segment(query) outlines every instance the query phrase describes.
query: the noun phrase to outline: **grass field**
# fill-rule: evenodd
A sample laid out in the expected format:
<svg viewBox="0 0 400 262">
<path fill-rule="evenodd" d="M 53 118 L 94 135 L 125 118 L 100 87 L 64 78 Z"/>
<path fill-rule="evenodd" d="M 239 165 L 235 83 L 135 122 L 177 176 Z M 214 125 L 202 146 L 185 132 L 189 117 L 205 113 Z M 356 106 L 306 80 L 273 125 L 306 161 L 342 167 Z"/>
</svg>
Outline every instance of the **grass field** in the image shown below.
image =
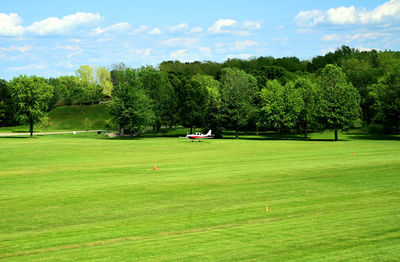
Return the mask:
<svg viewBox="0 0 400 262">
<path fill-rule="evenodd" d="M 231 139 L 209 140 L 199 143 L 190 143 L 183 139 L 163 137 L 159 138 L 111 139 L 88 133 L 75 135 L 52 135 L 29 138 L 0 138 L 0 261 L 276 261 L 400 261 L 400 140 L 396 137 L 383 138 L 341 135 L 342 142 L 324 141 L 325 137 L 332 140 L 332 134 L 314 136 L 312 141 L 281 140 Z M 154 163 L 160 168 L 155 173 L 152 168 Z M 270 212 L 264 212 L 267 204 Z"/>
</svg>

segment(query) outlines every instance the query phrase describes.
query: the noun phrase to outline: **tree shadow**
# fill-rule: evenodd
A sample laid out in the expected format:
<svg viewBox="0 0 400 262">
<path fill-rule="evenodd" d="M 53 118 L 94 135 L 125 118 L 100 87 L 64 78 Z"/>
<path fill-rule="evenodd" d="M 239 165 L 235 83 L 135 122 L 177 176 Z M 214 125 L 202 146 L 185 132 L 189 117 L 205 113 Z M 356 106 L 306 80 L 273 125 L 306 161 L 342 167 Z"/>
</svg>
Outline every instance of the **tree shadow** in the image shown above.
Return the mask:
<svg viewBox="0 0 400 262">
<path fill-rule="evenodd" d="M 16 139 L 14 138 L 21 139 L 27 139 L 31 138 L 29 135 L 25 136 L 18 136 L 20 135 L 16 136 L 11 135 L 9 136 L 0 136 L 0 139 L 5 139 L 9 138 Z M 33 136 L 32 138 L 34 138 Z"/>
<path fill-rule="evenodd" d="M 348 137 L 353 140 L 383 140 L 396 141 L 400 141 L 400 135 L 391 135 L 373 134 L 349 134 Z"/>
<path fill-rule="evenodd" d="M 242 136 L 239 135 L 239 139 L 237 140 L 244 140 L 265 141 L 308 141 L 313 142 L 322 141 L 329 142 L 333 141 L 334 143 L 334 139 L 315 138 L 309 137 L 306 139 L 302 136 L 288 135 L 284 135 L 280 137 L 278 136 L 266 136 L 260 135 L 256 137 L 252 137 Z M 237 138 L 229 136 L 231 137 L 223 137 L 218 139 L 235 140 Z M 340 139 L 337 141 L 346 141 L 346 139 Z"/>
</svg>

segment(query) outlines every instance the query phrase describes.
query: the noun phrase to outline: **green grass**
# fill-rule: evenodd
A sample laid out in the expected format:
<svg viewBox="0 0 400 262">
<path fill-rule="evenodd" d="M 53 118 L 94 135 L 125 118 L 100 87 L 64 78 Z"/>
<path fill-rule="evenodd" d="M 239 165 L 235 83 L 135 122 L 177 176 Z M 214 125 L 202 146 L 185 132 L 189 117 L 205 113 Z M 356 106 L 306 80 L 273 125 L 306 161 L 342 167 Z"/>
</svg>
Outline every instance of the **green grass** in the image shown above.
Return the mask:
<svg viewBox="0 0 400 262">
<path fill-rule="evenodd" d="M 190 143 L 184 139 L 162 137 L 158 138 L 110 139 L 90 133 L 74 135 L 52 135 L 29 138 L 0 138 L 0 261 L 276 261 L 400 261 L 400 142 L 398 137 L 382 138 L 340 135 L 340 142 L 323 141 L 332 138 L 332 134 L 317 134 L 312 141 L 288 140 L 223 139 L 206 140 L 200 143 Z M 156 173 L 151 169 L 155 163 L 159 169 Z M 264 212 L 267 204 L 270 212 Z"/>
<path fill-rule="evenodd" d="M 93 130 L 104 129 L 106 128 L 105 121 L 111 117 L 108 112 L 105 104 L 98 104 L 94 105 L 83 105 L 61 106 L 55 108 L 49 112 L 49 125 L 46 131 L 57 131 L 86 130 L 88 127 L 83 124 L 86 117 L 89 123 L 89 129 Z M 24 126 L 10 127 L 0 127 L 0 132 L 29 132 L 29 125 Z M 34 128 L 34 132 L 40 132 L 44 130 L 36 126 Z"/>
<path fill-rule="evenodd" d="M 61 106 L 56 108 L 51 111 L 49 115 L 50 119 L 50 128 L 57 130 L 84 130 L 85 126 L 83 124 L 85 118 L 88 118 L 90 125 L 91 129 L 105 129 L 105 120 L 111 118 L 111 117 L 107 111 L 105 104 L 95 104 L 97 105 L 65 106 Z"/>
</svg>

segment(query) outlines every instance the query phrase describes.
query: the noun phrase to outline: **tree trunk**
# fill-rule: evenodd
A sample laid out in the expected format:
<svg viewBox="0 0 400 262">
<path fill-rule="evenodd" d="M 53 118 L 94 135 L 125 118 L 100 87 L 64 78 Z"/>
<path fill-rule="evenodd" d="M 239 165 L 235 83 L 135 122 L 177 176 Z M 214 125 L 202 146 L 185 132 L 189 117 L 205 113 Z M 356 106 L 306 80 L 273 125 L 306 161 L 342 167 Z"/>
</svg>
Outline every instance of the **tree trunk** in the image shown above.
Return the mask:
<svg viewBox="0 0 400 262">
<path fill-rule="evenodd" d="M 307 123 L 305 123 L 304 128 L 304 139 L 307 139 Z"/>
<path fill-rule="evenodd" d="M 239 139 L 238 130 L 235 130 L 235 138 L 238 139 Z"/>
<path fill-rule="evenodd" d="M 33 121 L 31 120 L 29 124 L 30 128 L 30 136 L 32 139 L 33 135 Z"/>
<path fill-rule="evenodd" d="M 192 132 L 192 126 L 190 126 L 190 134 L 194 134 Z"/>
<path fill-rule="evenodd" d="M 338 131 L 336 127 L 334 131 L 335 131 L 335 141 L 338 141 Z"/>
</svg>

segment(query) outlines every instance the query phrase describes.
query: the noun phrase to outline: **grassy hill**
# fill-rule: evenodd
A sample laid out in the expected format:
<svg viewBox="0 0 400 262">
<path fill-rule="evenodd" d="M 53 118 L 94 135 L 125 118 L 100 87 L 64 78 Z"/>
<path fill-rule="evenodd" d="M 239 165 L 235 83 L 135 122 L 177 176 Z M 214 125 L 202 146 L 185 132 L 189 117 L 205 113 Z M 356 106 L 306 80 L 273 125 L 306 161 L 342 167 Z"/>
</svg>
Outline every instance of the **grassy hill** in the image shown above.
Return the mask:
<svg viewBox="0 0 400 262">
<path fill-rule="evenodd" d="M 63 106 L 57 107 L 50 112 L 49 117 L 49 129 L 56 130 L 85 130 L 87 127 L 84 122 L 87 117 L 90 129 L 105 129 L 105 120 L 111 117 L 107 111 L 105 104 L 97 104 L 95 105 L 81 105 Z"/>
<path fill-rule="evenodd" d="M 108 138 L 94 133 L 38 136 L 32 138 L 0 138 L 0 147 L 7 154 L 0 154 L 0 261 L 250 261 L 399 261 L 400 240 L 400 149 L 398 137 L 377 138 L 358 135 L 342 135 L 340 142 L 324 141 L 332 138 L 332 134 L 314 134 L 310 141 L 285 140 L 223 139 L 211 139 L 196 144 L 177 138 Z M 155 163 L 160 170 L 152 171 Z"/>
<path fill-rule="evenodd" d="M 60 106 L 55 108 L 49 112 L 49 125 L 47 131 L 80 130 L 93 129 L 91 130 L 102 129 L 106 129 L 105 120 L 110 119 L 111 117 L 108 112 L 105 104 L 97 104 L 95 105 L 82 105 Z M 26 124 L 25 126 L 7 127 L 0 127 L 0 133 L 17 132 L 28 132 L 29 128 Z M 43 131 L 40 127 L 36 126 L 35 125 L 34 132 L 38 132 Z M 87 124 L 85 124 L 85 119 L 87 119 Z"/>
</svg>

